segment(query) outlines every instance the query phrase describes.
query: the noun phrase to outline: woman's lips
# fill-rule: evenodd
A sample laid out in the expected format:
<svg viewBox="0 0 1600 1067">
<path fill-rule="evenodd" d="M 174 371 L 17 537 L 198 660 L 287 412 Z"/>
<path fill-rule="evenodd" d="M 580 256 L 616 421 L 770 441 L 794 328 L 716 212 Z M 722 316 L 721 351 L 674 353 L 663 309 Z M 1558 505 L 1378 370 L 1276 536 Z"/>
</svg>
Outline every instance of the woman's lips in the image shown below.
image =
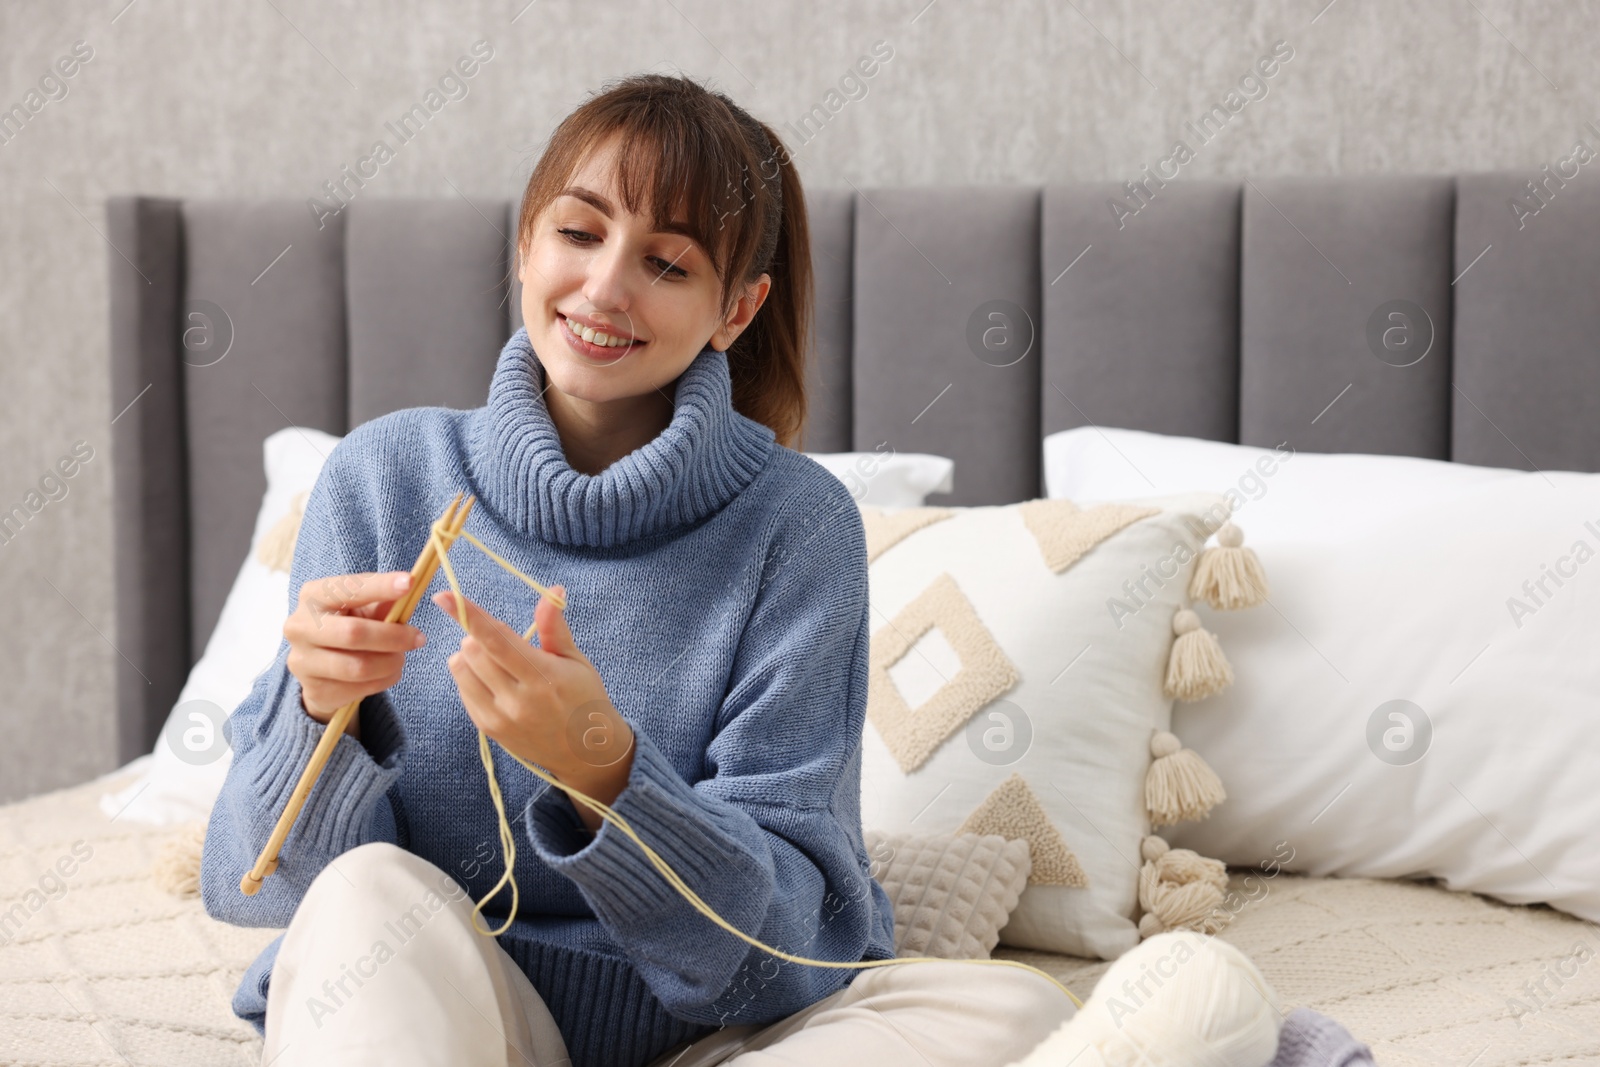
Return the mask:
<svg viewBox="0 0 1600 1067">
<path fill-rule="evenodd" d="M 570 322 L 565 316 L 558 313 L 560 324 L 560 330 L 570 347 L 580 354 L 594 361 L 612 363 L 616 362 L 624 356 L 644 346 L 647 342 L 635 340 L 626 345 L 608 346 L 597 345 L 585 340 L 572 330 Z"/>
</svg>

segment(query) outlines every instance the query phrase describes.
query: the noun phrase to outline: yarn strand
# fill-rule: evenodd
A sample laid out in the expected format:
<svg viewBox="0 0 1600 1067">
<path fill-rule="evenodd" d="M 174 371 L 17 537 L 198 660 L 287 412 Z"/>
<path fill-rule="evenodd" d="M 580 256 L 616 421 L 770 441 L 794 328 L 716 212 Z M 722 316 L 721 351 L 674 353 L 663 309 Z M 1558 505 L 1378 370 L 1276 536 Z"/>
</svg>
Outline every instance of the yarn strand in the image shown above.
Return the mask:
<svg viewBox="0 0 1600 1067">
<path fill-rule="evenodd" d="M 826 968 L 853 969 L 921 962 L 954 962 L 1015 967 L 1041 975 L 1064 992 L 1078 1009 L 1085 1005 L 1064 984 L 1042 969 L 1013 960 L 950 960 L 939 957 L 905 957 L 847 962 L 810 959 L 767 945 L 737 928 L 714 911 L 630 826 L 626 819 L 609 806 L 560 781 L 537 766 L 506 750 L 519 764 L 573 798 L 595 809 L 605 820 L 613 823 L 642 850 L 655 868 L 695 909 L 725 930 L 753 946 L 790 962 Z M 504 801 L 497 779 L 488 736 L 478 728 L 480 757 L 486 772 L 490 794 L 498 816 L 500 838 L 506 859 L 504 876 L 474 908 L 472 919 L 475 931 L 486 936 L 497 936 L 512 926 L 518 911 L 518 887 L 512 875 L 515 863 L 515 837 L 506 815 Z M 464 632 L 469 632 L 463 593 L 448 556 L 454 540 L 442 519 L 431 524 L 429 539 L 455 596 L 459 622 Z M 509 881 L 513 901 L 504 926 L 492 931 L 478 925 L 477 914 Z M 510 573 L 543 596 L 552 595 L 549 589 L 515 567 L 463 528 L 458 533 Z M 525 631 L 524 640 L 530 640 L 536 631 L 536 621 Z M 560 609 L 565 610 L 566 598 L 552 596 Z"/>
</svg>

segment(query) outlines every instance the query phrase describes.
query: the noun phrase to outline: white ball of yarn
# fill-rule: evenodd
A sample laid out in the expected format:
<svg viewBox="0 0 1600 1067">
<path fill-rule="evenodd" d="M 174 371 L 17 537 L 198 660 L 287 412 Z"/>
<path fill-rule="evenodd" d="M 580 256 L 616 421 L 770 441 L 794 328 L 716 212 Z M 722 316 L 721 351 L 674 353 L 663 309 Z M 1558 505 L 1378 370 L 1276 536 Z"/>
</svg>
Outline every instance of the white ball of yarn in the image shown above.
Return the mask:
<svg viewBox="0 0 1600 1067">
<path fill-rule="evenodd" d="M 1113 962 L 1081 1009 L 1026 1057 L 1009 1067 L 1205 1067 L 1265 1067 L 1276 1055 L 1283 1014 L 1275 990 L 1246 955 L 1225 940 L 1179 929 L 1151 936 Z"/>
</svg>

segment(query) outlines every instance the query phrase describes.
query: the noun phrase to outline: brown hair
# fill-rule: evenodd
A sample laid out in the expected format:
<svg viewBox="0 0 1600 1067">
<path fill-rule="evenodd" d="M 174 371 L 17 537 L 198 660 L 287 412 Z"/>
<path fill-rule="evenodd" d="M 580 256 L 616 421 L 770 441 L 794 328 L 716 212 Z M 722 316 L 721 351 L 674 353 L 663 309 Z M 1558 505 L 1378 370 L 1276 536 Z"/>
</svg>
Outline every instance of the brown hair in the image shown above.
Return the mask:
<svg viewBox="0 0 1600 1067">
<path fill-rule="evenodd" d="M 805 362 L 810 336 L 813 295 L 807 210 L 793 160 L 775 132 L 723 95 L 687 78 L 648 73 L 609 82 L 558 125 L 528 181 L 519 212 L 516 247 L 517 263 L 539 217 L 565 187 L 587 153 L 616 133 L 622 136 L 614 177 L 625 209 L 638 214 L 646 197 L 655 225 L 665 225 L 683 199 L 690 233 L 709 253 L 720 281 L 722 315 L 729 314 L 747 284 L 768 273 L 772 283 L 764 304 L 727 351 L 734 410 L 773 429 L 777 442 L 796 449 L 806 418 Z"/>
</svg>

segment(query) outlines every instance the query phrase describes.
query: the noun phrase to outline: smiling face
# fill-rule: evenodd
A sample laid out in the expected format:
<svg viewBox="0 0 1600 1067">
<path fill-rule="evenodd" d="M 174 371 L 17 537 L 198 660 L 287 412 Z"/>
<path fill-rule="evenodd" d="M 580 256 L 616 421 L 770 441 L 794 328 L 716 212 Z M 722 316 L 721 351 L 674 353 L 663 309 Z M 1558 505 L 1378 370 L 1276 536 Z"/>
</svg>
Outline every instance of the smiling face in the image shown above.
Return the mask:
<svg viewBox="0 0 1600 1067">
<path fill-rule="evenodd" d="M 531 343 L 546 371 L 549 387 L 575 400 L 603 406 L 650 394 L 676 380 L 706 345 L 724 352 L 755 315 L 771 286 L 766 273 L 745 288 L 730 314 L 722 314 L 721 285 L 708 251 L 684 232 L 658 230 L 649 216 L 626 212 L 612 178 L 618 139 L 616 135 L 596 147 L 534 224 L 521 258 L 522 310 Z"/>
</svg>

